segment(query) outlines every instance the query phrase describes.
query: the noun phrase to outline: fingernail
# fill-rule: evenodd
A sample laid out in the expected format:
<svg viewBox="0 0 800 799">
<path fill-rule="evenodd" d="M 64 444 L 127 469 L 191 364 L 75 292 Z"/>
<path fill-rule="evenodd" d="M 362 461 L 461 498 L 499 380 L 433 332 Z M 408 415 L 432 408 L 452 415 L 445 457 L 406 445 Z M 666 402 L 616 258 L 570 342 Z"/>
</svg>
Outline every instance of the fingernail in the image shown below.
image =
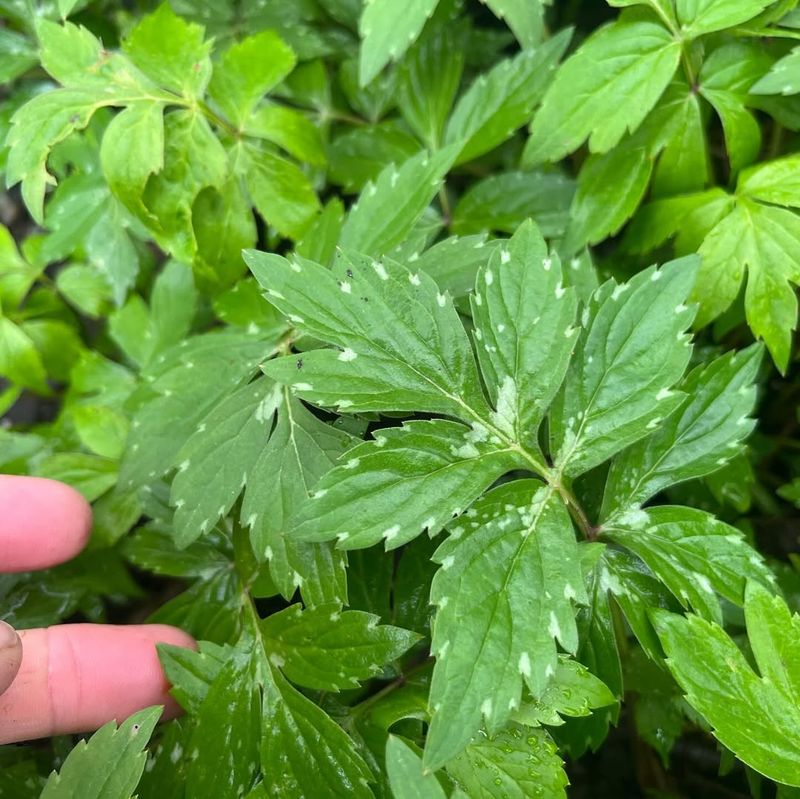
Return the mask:
<svg viewBox="0 0 800 799">
<path fill-rule="evenodd" d="M 14 647 L 19 644 L 20 641 L 19 637 L 13 627 L 0 619 L 0 650 Z"/>
</svg>

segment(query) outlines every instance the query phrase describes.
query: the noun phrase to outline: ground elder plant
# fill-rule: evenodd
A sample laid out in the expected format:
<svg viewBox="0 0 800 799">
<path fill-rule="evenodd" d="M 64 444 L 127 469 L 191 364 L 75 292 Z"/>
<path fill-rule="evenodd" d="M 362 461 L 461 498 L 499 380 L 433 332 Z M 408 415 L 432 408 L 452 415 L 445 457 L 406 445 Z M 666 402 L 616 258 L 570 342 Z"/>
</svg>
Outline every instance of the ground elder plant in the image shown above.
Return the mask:
<svg viewBox="0 0 800 799">
<path fill-rule="evenodd" d="M 70 483 L 94 506 L 89 547 L 69 564 L 30 574 L 0 574 L 0 615 L 19 629 L 75 621 L 176 624 L 198 639 L 197 651 L 162 645 L 158 655 L 184 716 L 161 724 L 158 706 L 81 735 L 0 747 L 0 797 L 473 799 L 542 797 L 793 797 L 800 788 L 799 380 L 793 343 L 800 278 L 800 68 L 797 0 L 408 0 L 215 1 L 0 0 L 1 166 L 9 190 L 0 206 L 0 470 Z"/>
</svg>

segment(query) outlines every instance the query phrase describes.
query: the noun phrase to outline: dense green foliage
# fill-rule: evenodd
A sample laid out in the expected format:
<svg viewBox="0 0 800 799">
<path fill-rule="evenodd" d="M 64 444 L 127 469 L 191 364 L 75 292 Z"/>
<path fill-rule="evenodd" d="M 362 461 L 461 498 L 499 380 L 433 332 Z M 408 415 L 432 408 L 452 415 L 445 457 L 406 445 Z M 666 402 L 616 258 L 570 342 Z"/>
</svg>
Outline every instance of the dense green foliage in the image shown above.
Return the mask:
<svg viewBox="0 0 800 799">
<path fill-rule="evenodd" d="M 0 212 L 0 354 L 1 470 L 63 479 L 94 504 L 95 524 L 88 549 L 71 563 L 38 574 L 0 575 L 0 615 L 22 628 L 74 620 L 149 620 L 179 625 L 201 641 L 198 652 L 163 646 L 160 658 L 186 716 L 157 727 L 158 708 L 103 728 L 90 739 L 0 748 L 0 797 L 378 799 L 601 796 L 793 796 L 800 783 L 800 587 L 796 507 L 800 506 L 795 287 L 800 279 L 800 9 L 796 0 L 367 0 L 173 0 L 162 5 L 106 0 L 0 0 L 0 75 L 7 88 L 0 106 L 0 165 L 9 189 Z M 607 771 L 597 749 L 623 761 Z"/>
</svg>

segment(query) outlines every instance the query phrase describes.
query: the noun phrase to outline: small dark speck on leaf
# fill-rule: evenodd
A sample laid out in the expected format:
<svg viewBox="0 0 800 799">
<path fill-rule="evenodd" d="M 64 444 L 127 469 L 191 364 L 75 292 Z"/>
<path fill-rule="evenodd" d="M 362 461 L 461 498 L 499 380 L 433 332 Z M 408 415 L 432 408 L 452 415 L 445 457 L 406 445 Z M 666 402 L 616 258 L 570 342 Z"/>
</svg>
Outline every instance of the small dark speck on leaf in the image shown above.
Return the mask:
<svg viewBox="0 0 800 799">
<path fill-rule="evenodd" d="M 346 273 L 349 278 L 353 278 L 354 276 L 352 269 L 347 268 Z"/>
<path fill-rule="evenodd" d="M 303 365 L 303 359 L 298 359 L 296 363 L 296 367 L 298 370 L 302 369 Z"/>
</svg>

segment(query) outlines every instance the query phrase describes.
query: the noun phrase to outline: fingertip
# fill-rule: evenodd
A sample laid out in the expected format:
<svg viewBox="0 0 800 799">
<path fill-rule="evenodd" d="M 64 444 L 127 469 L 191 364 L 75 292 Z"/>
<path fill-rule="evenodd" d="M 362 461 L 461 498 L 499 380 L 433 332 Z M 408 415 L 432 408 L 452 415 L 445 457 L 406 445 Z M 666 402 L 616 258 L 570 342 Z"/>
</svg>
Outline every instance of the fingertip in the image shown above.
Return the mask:
<svg viewBox="0 0 800 799">
<path fill-rule="evenodd" d="M 77 555 L 86 545 L 91 531 L 92 517 L 91 507 L 79 493 L 63 483 L 46 478 L 13 476 L 0 476 L 0 506 L 4 510 L 0 523 L 0 564 L 5 572 L 43 569 L 69 560 Z"/>
<path fill-rule="evenodd" d="M 163 643 L 194 648 L 196 644 L 191 637 L 179 629 L 165 625 L 135 625 L 125 626 L 78 624 L 67 624 L 46 629 L 26 630 L 21 633 L 23 656 L 19 674 L 5 694 L 0 697 L 0 744 L 58 734 L 87 732 L 98 728 L 111 719 L 121 721 L 137 711 L 153 705 L 165 706 L 164 720 L 180 715 L 181 709 L 169 693 L 170 687 L 159 661 L 156 644 Z"/>
<path fill-rule="evenodd" d="M 4 621 L 0 621 L 0 695 L 7 690 L 18 673 L 22 660 L 22 642 L 14 629 Z"/>
</svg>

